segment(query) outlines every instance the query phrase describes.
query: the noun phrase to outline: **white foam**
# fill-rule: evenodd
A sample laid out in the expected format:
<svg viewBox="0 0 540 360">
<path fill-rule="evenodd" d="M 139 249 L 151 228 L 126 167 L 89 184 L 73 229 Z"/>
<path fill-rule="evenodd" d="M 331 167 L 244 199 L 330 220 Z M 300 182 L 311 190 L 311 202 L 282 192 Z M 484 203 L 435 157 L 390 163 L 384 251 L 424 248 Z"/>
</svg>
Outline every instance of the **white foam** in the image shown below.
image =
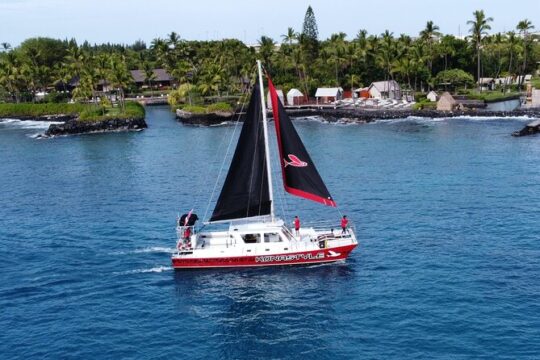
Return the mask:
<svg viewBox="0 0 540 360">
<path fill-rule="evenodd" d="M 211 127 L 218 127 L 232 125 L 235 123 L 228 121 L 224 121 L 218 124 L 213 124 L 209 126 Z"/>
<path fill-rule="evenodd" d="M 140 273 L 161 273 L 161 272 L 173 270 L 173 268 L 172 267 L 162 266 L 157 266 L 159 267 L 155 267 L 147 269 L 138 269 L 121 272 L 116 272 L 113 274 L 118 275 L 138 274 Z"/>
<path fill-rule="evenodd" d="M 175 251 L 175 249 L 174 248 L 160 247 L 146 247 L 148 248 L 137 249 L 132 252 L 137 253 L 171 253 Z"/>
<path fill-rule="evenodd" d="M 511 120 L 517 120 L 530 121 L 531 117 L 527 115 L 515 116 L 470 116 L 460 115 L 462 116 L 458 116 L 450 118 L 448 119 L 459 119 L 475 121 L 490 121 Z"/>
<path fill-rule="evenodd" d="M 132 250 L 126 251 L 119 251 L 111 253 L 111 255 L 123 255 L 130 254 L 149 253 L 166 253 L 170 254 L 174 252 L 175 252 L 175 248 L 160 247 L 156 246 L 154 247 L 149 247 Z"/>
<path fill-rule="evenodd" d="M 48 129 L 50 125 L 55 124 L 63 124 L 63 122 L 51 121 L 43 121 L 25 120 L 11 119 L 0 119 L 0 125 L 6 125 L 10 127 L 25 129 Z"/>
</svg>

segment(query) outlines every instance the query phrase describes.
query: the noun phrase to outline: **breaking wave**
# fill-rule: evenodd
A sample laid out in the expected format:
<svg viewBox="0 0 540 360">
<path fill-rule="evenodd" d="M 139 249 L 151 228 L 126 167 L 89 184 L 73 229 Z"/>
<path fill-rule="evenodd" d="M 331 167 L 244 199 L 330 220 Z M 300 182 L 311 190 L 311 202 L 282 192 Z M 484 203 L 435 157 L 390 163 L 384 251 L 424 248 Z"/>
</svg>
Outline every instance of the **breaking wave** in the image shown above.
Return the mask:
<svg viewBox="0 0 540 360">
<path fill-rule="evenodd" d="M 167 271 L 173 270 L 173 268 L 169 266 L 157 266 L 159 267 L 155 267 L 147 269 L 137 269 L 120 272 L 116 272 L 113 274 L 118 275 L 128 275 L 132 274 L 149 273 L 159 273 Z"/>
<path fill-rule="evenodd" d="M 11 119 L 0 119 L 0 126 L 24 129 L 48 129 L 50 125 L 55 124 L 61 124 L 64 122 L 48 121 L 43 121 L 25 120 Z"/>
<path fill-rule="evenodd" d="M 123 251 L 119 251 L 111 253 L 111 255 L 122 255 L 130 254 L 151 253 L 165 253 L 169 254 L 174 252 L 176 248 L 160 247 L 156 246 L 154 247 L 147 247 L 133 250 Z"/>
</svg>

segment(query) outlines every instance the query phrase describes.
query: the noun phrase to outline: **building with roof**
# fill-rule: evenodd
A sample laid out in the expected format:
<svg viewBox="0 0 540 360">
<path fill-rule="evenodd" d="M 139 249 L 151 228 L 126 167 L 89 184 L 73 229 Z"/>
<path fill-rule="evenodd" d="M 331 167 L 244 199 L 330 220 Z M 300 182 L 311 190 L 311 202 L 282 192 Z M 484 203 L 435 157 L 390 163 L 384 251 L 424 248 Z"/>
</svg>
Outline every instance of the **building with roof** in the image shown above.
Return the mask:
<svg viewBox="0 0 540 360">
<path fill-rule="evenodd" d="M 483 100 L 479 100 L 469 99 L 465 96 L 456 95 L 452 96 L 449 92 L 444 92 L 440 97 L 437 103 L 437 110 L 446 111 L 452 111 L 457 109 L 461 110 L 468 109 L 477 109 L 486 108 L 487 104 Z"/>
<path fill-rule="evenodd" d="M 295 88 L 292 88 L 287 94 L 287 103 L 289 106 L 296 105 L 300 105 L 304 103 L 304 97 L 303 93 L 299 90 Z"/>
<path fill-rule="evenodd" d="M 387 81 L 380 81 L 371 83 L 368 90 L 370 97 L 379 99 L 383 98 L 396 99 L 401 99 L 402 95 L 401 89 L 398 83 L 394 80 L 389 80 Z"/>
<path fill-rule="evenodd" d="M 444 92 L 440 97 L 437 103 L 437 110 L 446 111 L 453 111 L 457 106 L 457 102 L 449 92 Z"/>
<path fill-rule="evenodd" d="M 154 69 L 153 72 L 154 76 L 152 80 L 151 79 L 152 86 L 161 87 L 169 87 L 173 85 L 174 80 L 172 76 L 164 69 L 158 68 L 160 69 Z M 145 74 L 144 70 L 131 70 L 130 72 L 134 82 L 138 87 L 148 86 L 148 81 Z"/>
<path fill-rule="evenodd" d="M 427 94 L 426 98 L 432 102 L 436 102 L 438 99 L 438 94 L 434 91 L 433 90 L 431 91 Z"/>
<path fill-rule="evenodd" d="M 278 96 L 278 97 L 281 102 L 283 106 L 285 105 L 284 96 L 283 90 L 277 89 L 276 88 L 276 92 Z M 270 93 L 268 90 L 267 95 L 267 105 L 268 109 L 272 109 L 272 103 Z"/>
<path fill-rule="evenodd" d="M 336 87 L 332 88 L 318 88 L 316 91 L 315 95 L 317 102 L 317 104 L 322 103 L 320 104 L 330 103 L 339 100 L 341 100 L 343 96 L 343 89 L 340 87 Z"/>
</svg>

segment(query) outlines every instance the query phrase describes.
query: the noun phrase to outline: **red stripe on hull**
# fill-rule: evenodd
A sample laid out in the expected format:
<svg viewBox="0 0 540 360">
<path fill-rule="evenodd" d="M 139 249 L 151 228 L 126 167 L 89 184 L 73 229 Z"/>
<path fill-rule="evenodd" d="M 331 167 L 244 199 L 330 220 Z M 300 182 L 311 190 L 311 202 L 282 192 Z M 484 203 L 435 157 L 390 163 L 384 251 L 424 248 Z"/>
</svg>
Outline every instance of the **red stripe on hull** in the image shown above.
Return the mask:
<svg viewBox="0 0 540 360">
<path fill-rule="evenodd" d="M 272 266 L 283 265 L 297 265 L 323 263 L 333 262 L 346 259 L 351 251 L 358 245 L 355 244 L 345 246 L 327 249 L 323 249 L 300 252 L 269 255 L 243 256 L 235 257 L 197 258 L 172 258 L 172 266 L 176 269 L 193 269 L 216 268 L 247 267 Z"/>
</svg>

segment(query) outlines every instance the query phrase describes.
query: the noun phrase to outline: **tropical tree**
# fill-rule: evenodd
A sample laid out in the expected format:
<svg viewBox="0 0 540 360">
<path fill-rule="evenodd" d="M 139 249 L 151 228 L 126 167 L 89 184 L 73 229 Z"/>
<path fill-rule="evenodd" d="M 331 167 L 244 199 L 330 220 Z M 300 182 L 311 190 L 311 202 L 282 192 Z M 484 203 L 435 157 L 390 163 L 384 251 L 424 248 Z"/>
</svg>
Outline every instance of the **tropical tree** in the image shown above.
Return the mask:
<svg viewBox="0 0 540 360">
<path fill-rule="evenodd" d="M 420 36 L 425 43 L 427 44 L 429 52 L 428 65 L 430 73 L 432 73 L 433 65 L 433 60 L 434 56 L 433 47 L 434 40 L 439 37 L 440 37 L 441 33 L 437 30 L 439 30 L 439 26 L 435 25 L 431 20 L 427 22 L 425 28 L 420 32 Z"/>
<path fill-rule="evenodd" d="M 507 33 L 507 39 L 508 55 L 509 59 L 508 66 L 508 73 L 511 74 L 513 73 L 513 62 L 515 51 L 516 48 L 518 44 L 518 40 L 516 36 L 515 32 L 511 31 Z"/>
<path fill-rule="evenodd" d="M 20 97 L 22 78 L 22 64 L 13 52 L 9 52 L 4 58 L 0 65 L 0 84 L 6 89 L 13 99 L 18 103 L 20 102 Z"/>
<path fill-rule="evenodd" d="M 308 6 L 304 19 L 302 31 L 299 37 L 299 41 L 304 50 L 303 53 L 305 57 L 304 65 L 307 64 L 312 64 L 318 56 L 319 45 L 318 36 L 318 28 L 316 20 L 315 15 L 311 6 Z"/>
<path fill-rule="evenodd" d="M 288 43 L 290 47 L 291 45 L 292 47 L 292 43 L 298 39 L 298 35 L 292 27 L 288 27 L 287 32 L 286 34 L 282 34 L 281 36 L 284 43 Z"/>
<path fill-rule="evenodd" d="M 125 90 L 129 85 L 132 81 L 132 77 L 127 69 L 125 62 L 119 57 L 113 57 L 110 64 L 111 74 L 111 79 L 113 87 L 117 90 L 120 96 L 120 102 L 122 111 L 125 111 Z"/>
<path fill-rule="evenodd" d="M 471 34 L 473 43 L 476 49 L 477 55 L 477 77 L 479 88 L 481 89 L 480 85 L 481 69 L 481 57 L 482 41 L 487 34 L 487 30 L 491 29 L 489 23 L 493 21 L 493 17 L 486 17 L 483 10 L 477 10 L 473 13 L 474 19 L 467 22 L 468 25 L 472 25 L 469 31 Z"/>
<path fill-rule="evenodd" d="M 385 81 L 392 77 L 392 63 L 394 58 L 395 52 L 395 45 L 394 40 L 392 34 L 389 30 L 385 30 L 385 32 L 381 36 L 381 45 L 379 49 L 378 58 L 379 62 L 381 66 L 384 70 L 386 77 Z"/>
<path fill-rule="evenodd" d="M 271 70 L 271 58 L 274 52 L 275 43 L 273 39 L 269 37 L 265 36 L 260 36 L 262 37 L 258 40 L 259 48 L 259 53 L 266 67 L 270 70 Z"/>
<path fill-rule="evenodd" d="M 143 66 L 143 70 L 145 77 L 145 79 L 150 89 L 151 93 L 152 97 L 153 95 L 153 82 L 156 78 L 156 75 L 153 68 L 150 63 L 146 62 Z"/>
<path fill-rule="evenodd" d="M 523 83 L 527 65 L 527 51 L 529 36 L 529 30 L 534 29 L 534 25 L 527 19 L 523 19 L 525 20 L 520 21 L 516 27 L 523 39 L 523 63 L 521 73 L 520 85 L 524 84 Z"/>
</svg>

